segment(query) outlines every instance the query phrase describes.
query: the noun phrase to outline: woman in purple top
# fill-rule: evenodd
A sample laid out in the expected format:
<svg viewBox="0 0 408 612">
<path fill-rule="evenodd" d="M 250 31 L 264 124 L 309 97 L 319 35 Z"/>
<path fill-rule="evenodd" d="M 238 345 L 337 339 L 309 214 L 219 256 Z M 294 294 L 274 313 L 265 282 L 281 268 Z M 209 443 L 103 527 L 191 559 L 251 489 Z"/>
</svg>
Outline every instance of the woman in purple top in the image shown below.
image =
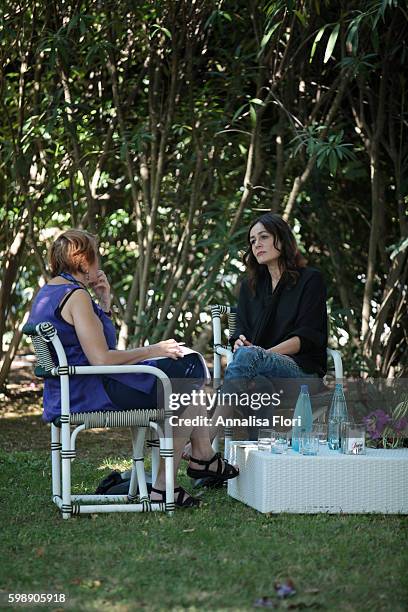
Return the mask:
<svg viewBox="0 0 408 612">
<path fill-rule="evenodd" d="M 43 321 L 50 321 L 55 327 L 66 352 L 68 363 L 74 365 L 120 365 L 142 363 L 158 367 L 172 379 L 185 379 L 183 390 L 202 384 L 204 378 L 203 365 L 196 354 L 183 356 L 182 349 L 175 339 L 164 340 L 152 345 L 126 350 L 116 350 L 116 332 L 110 317 L 111 296 L 109 283 L 105 274 L 99 267 L 98 247 L 95 237 L 85 231 L 74 229 L 62 233 L 53 244 L 50 253 L 50 264 L 53 277 L 37 294 L 30 315 L 30 323 L 37 324 Z M 73 412 L 104 410 L 148 409 L 158 406 L 157 378 L 148 374 L 119 374 L 113 375 L 74 376 L 70 378 L 70 397 Z M 191 440 L 191 452 L 187 474 L 193 477 L 215 477 L 219 480 L 226 480 L 238 476 L 238 470 L 213 452 L 208 432 L 205 427 L 191 428 L 185 430 L 185 437 L 176 436 L 174 440 L 174 464 L 177 471 L 183 449 L 187 440 Z M 61 414 L 59 378 L 46 378 L 44 386 L 44 420 L 52 421 Z M 165 499 L 165 479 L 163 461 L 151 494 L 152 501 L 161 501 Z M 198 505 L 198 500 L 192 497 L 182 487 L 176 487 L 176 505 L 183 507 Z M 88 288 L 92 288 L 99 304 L 91 298 Z M 196 407 L 194 417 L 198 415 Z"/>
</svg>

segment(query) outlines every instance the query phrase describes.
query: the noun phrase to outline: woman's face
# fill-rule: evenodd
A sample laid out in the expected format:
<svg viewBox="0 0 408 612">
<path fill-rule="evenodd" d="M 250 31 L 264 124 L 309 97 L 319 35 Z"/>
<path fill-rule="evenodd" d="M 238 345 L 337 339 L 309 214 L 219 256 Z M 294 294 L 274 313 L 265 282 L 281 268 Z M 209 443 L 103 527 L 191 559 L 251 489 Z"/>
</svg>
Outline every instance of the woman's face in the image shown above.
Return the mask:
<svg viewBox="0 0 408 612">
<path fill-rule="evenodd" d="M 93 263 L 87 263 L 84 267 L 88 274 L 89 279 L 87 284 L 91 285 L 97 281 L 97 275 L 99 270 L 100 264 L 99 257 L 97 253 L 95 259 Z"/>
<path fill-rule="evenodd" d="M 267 231 L 262 223 L 258 222 L 251 228 L 250 233 L 249 240 L 253 254 L 259 264 L 267 265 L 277 261 L 280 255 L 281 242 L 277 241 L 277 246 L 274 245 L 275 240 L 273 235 Z"/>
<path fill-rule="evenodd" d="M 99 268 L 99 260 L 97 257 L 93 263 L 89 265 L 89 282 L 90 284 L 95 283 L 97 279 L 97 275 Z"/>
</svg>

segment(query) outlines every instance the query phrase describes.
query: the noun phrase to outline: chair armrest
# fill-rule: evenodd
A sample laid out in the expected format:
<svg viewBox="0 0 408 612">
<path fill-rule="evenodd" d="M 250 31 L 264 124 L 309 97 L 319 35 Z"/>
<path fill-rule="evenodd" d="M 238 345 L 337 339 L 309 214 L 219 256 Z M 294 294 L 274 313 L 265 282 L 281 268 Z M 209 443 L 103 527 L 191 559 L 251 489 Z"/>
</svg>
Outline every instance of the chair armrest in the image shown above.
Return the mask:
<svg viewBox="0 0 408 612">
<path fill-rule="evenodd" d="M 154 366 L 142 364 L 126 364 L 124 365 L 85 366 L 70 366 L 75 368 L 75 374 L 87 375 L 88 374 L 108 374 L 131 373 L 150 373 L 155 375 L 158 377 L 167 379 L 168 377 L 162 370 Z"/>
<path fill-rule="evenodd" d="M 145 373 L 153 375 L 160 379 L 164 389 L 165 399 L 171 394 L 172 390 L 170 379 L 163 371 L 156 367 L 147 365 L 136 365 L 96 366 L 68 366 L 69 368 L 74 370 L 71 375 L 84 375 L 107 374 L 119 374 L 132 373 L 136 374 Z M 55 368 L 55 373 L 58 375 L 62 375 L 57 371 L 61 368 Z"/>
<path fill-rule="evenodd" d="M 214 353 L 221 356 L 226 356 L 227 358 L 227 364 L 231 363 L 233 359 L 233 354 L 232 350 L 226 347 L 220 346 L 218 346 L 214 348 Z"/>
<path fill-rule="evenodd" d="M 336 380 L 341 381 L 342 381 L 343 377 L 343 366 L 342 362 L 341 353 L 338 351 L 333 349 L 327 348 L 327 355 L 333 359 L 335 370 L 335 374 Z"/>
</svg>

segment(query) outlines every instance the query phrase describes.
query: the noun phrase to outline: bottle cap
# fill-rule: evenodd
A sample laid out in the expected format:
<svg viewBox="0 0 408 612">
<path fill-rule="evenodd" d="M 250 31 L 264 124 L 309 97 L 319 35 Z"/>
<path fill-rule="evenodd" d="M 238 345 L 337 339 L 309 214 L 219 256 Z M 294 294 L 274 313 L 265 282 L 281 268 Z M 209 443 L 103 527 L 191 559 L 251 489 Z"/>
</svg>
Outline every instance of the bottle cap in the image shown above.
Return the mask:
<svg viewBox="0 0 408 612">
<path fill-rule="evenodd" d="M 304 384 L 302 385 L 301 386 L 301 393 L 309 393 L 308 386 L 309 385 Z"/>
</svg>

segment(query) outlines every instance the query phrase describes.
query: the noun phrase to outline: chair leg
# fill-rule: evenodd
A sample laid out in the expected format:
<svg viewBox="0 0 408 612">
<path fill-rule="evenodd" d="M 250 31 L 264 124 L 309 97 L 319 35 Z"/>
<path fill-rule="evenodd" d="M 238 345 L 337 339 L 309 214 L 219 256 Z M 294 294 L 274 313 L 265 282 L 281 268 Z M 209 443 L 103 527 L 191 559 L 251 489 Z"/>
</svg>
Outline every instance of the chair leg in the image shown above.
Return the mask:
<svg viewBox="0 0 408 612">
<path fill-rule="evenodd" d="M 160 426 L 155 422 L 150 421 L 150 427 L 156 431 L 159 437 L 160 445 L 160 457 L 164 459 L 165 463 L 166 496 L 165 509 L 168 515 L 172 515 L 175 509 L 174 496 L 174 459 L 173 438 L 171 426 L 166 417 L 165 424 L 165 435 Z"/>
<path fill-rule="evenodd" d="M 51 455 L 52 477 L 52 496 L 54 501 L 54 497 L 61 497 L 61 430 L 52 423 L 51 424 Z"/>
<path fill-rule="evenodd" d="M 159 469 L 160 458 L 159 453 L 159 448 L 160 444 L 155 431 L 151 427 L 149 430 L 149 440 L 147 444 L 151 449 L 152 476 L 152 484 L 156 481 Z"/>
<path fill-rule="evenodd" d="M 139 487 L 139 493 L 140 501 L 150 503 L 147 489 L 144 465 L 144 456 L 143 452 L 144 448 L 144 442 L 147 427 L 131 427 L 133 452 L 133 463 L 128 496 L 129 501 L 133 501 L 137 495 L 137 484 Z"/>
<path fill-rule="evenodd" d="M 164 438 L 160 436 L 160 445 L 161 443 L 160 453 L 161 457 L 164 457 L 165 463 L 166 491 L 166 504 L 165 506 L 167 514 L 172 515 L 175 509 L 174 496 L 174 458 L 173 435 L 173 431 L 169 419 L 172 415 L 172 411 L 166 410 L 165 414 L 164 429 Z"/>
<path fill-rule="evenodd" d="M 213 386 L 214 392 L 218 392 L 217 391 L 221 384 L 221 356 L 217 353 L 216 348 L 213 353 Z"/>
<path fill-rule="evenodd" d="M 157 479 L 158 474 L 159 470 L 160 461 L 159 446 L 153 446 L 152 449 L 152 483 L 154 483 Z"/>
<path fill-rule="evenodd" d="M 61 427 L 62 448 L 61 453 L 62 475 L 62 504 L 61 508 L 62 512 L 62 518 L 66 519 L 70 518 L 73 510 L 71 499 L 71 461 L 75 456 L 75 451 L 71 451 L 71 441 L 69 417 L 61 417 L 62 422 Z"/>
</svg>

